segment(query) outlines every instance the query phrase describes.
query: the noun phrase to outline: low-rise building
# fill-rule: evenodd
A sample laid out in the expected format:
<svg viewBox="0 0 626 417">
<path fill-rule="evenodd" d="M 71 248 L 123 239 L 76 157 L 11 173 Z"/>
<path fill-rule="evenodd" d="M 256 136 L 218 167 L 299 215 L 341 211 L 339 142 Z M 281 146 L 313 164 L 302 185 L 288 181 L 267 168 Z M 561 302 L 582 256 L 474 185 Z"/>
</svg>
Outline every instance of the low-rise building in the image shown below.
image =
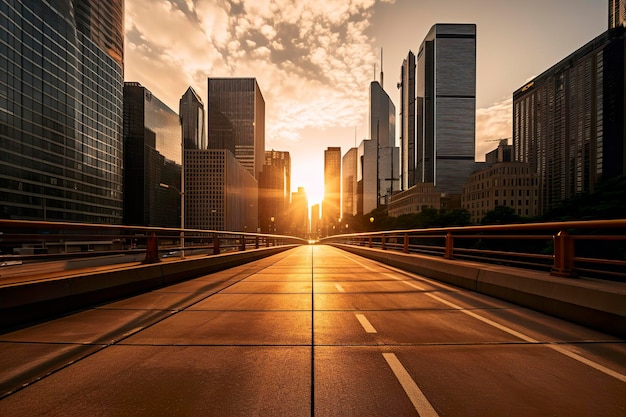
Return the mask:
<svg viewBox="0 0 626 417">
<path fill-rule="evenodd" d="M 499 206 L 511 207 L 517 215 L 524 217 L 533 217 L 539 215 L 539 178 L 537 173 L 532 170 L 529 164 L 518 162 L 499 162 L 475 172 L 470 175 L 467 182 L 463 188 L 462 199 L 462 207 L 470 212 L 470 221 L 477 224 L 484 217 L 486 213 L 493 210 Z"/>
<path fill-rule="evenodd" d="M 419 183 L 405 191 L 398 192 L 392 195 L 388 207 L 388 215 L 391 217 L 398 217 L 405 214 L 418 213 L 422 212 L 425 208 L 433 208 L 439 210 L 441 205 L 441 193 L 436 191 L 434 183 Z"/>
</svg>

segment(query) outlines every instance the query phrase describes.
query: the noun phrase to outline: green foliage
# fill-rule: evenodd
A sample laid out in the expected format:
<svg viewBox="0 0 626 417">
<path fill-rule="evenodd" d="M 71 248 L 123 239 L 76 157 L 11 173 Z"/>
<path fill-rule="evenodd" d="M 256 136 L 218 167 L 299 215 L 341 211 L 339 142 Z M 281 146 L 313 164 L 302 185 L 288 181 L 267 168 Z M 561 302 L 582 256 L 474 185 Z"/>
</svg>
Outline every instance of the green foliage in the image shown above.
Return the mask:
<svg viewBox="0 0 626 417">
<path fill-rule="evenodd" d="M 600 220 L 626 218 L 626 174 L 597 183 L 594 194 L 582 194 L 576 197 L 562 202 L 560 206 L 546 213 L 542 217 L 542 221 L 560 221 L 583 220 Z"/>
<path fill-rule="evenodd" d="M 462 209 L 456 209 L 448 211 L 442 211 L 430 208 L 426 209 L 419 213 L 404 214 L 396 218 L 387 216 L 386 207 L 382 207 L 364 216 L 355 216 L 351 218 L 354 227 L 352 231 L 360 232 L 364 231 L 395 230 L 420 229 L 425 228 L 455 226 L 463 226 L 471 224 L 469 211 Z M 372 222 L 369 220 L 373 218 Z"/>
<path fill-rule="evenodd" d="M 515 211 L 513 208 L 505 206 L 497 206 L 492 210 L 486 213 L 484 217 L 482 218 L 481 223 L 485 225 L 504 224 L 523 223 L 523 218 L 515 213 Z"/>
</svg>

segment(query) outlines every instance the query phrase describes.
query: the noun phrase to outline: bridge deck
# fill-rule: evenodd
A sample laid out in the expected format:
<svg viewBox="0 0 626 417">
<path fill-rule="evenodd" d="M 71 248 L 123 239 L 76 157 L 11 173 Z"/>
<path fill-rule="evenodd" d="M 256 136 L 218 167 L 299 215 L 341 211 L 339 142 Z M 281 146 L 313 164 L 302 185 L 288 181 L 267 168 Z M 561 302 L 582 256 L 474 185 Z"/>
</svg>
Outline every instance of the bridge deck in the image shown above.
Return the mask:
<svg viewBox="0 0 626 417">
<path fill-rule="evenodd" d="M 530 415 L 613 416 L 626 414 L 626 345 L 622 340 L 510 304 L 393 269 L 331 247 L 304 246 L 268 258 L 124 300 L 114 302 L 0 336 L 0 415 L 5 416 L 167 415 L 260 416 L 526 416 Z"/>
</svg>

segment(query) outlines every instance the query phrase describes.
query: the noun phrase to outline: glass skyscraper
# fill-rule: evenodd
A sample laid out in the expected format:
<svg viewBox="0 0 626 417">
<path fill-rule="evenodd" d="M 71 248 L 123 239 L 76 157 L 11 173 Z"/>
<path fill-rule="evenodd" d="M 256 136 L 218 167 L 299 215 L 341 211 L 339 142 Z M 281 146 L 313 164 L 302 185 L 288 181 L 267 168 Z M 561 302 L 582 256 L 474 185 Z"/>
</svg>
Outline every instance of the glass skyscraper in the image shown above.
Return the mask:
<svg viewBox="0 0 626 417">
<path fill-rule="evenodd" d="M 339 225 L 339 219 L 341 216 L 341 147 L 328 147 L 324 152 L 324 199 L 322 205 L 322 211 L 323 227 L 326 228 L 327 234 L 331 233 L 330 227 L 334 227 Z"/>
<path fill-rule="evenodd" d="M 387 204 L 390 197 L 395 191 L 399 191 L 401 186 L 399 173 L 401 169 L 400 164 L 400 150 L 396 145 L 395 135 L 396 131 L 395 124 L 395 107 L 391 99 L 378 81 L 372 81 L 370 85 L 370 98 L 369 118 L 370 138 L 377 143 L 375 165 L 366 165 L 366 169 L 377 171 L 377 181 L 374 187 L 365 187 L 363 191 L 364 195 L 374 194 L 378 202 L 375 208 L 382 204 Z"/>
<path fill-rule="evenodd" d="M 401 69 L 401 82 L 399 85 L 401 95 L 400 112 L 400 121 L 401 125 L 400 129 L 401 163 L 401 184 L 404 191 L 415 185 L 416 149 L 415 151 L 416 139 L 415 84 L 416 60 L 414 53 L 410 51 L 404 60 Z"/>
<path fill-rule="evenodd" d="M 265 158 L 265 102 L 255 78 L 208 78 L 208 149 L 228 149 L 234 154 L 236 159 L 258 180 Z"/>
<path fill-rule="evenodd" d="M 1 218 L 121 224 L 122 218 L 122 139 L 124 6 L 122 0 L 58 0 L 53 2 L 0 0 L 0 214 Z"/>
<path fill-rule="evenodd" d="M 181 161 L 182 157 L 180 120 L 178 115 L 138 82 L 126 82 L 124 88 L 124 223 L 130 225 L 173 227 L 180 226 Z"/>
<path fill-rule="evenodd" d="M 540 214 L 559 206 L 563 200 L 572 198 L 580 194 L 594 193 L 596 182 L 626 174 L 626 126 L 624 119 L 626 104 L 625 88 L 626 30 L 623 26 L 618 26 L 600 35 L 521 87 L 513 93 L 513 143 L 515 160 L 529 164 L 540 180 Z"/>
<path fill-rule="evenodd" d="M 205 129 L 205 123 L 204 104 L 199 96 L 192 87 L 189 87 L 179 101 L 179 112 L 182 128 L 183 141 L 185 149 L 207 149 Z"/>
<path fill-rule="evenodd" d="M 433 182 L 438 190 L 443 193 L 460 194 L 463 186 L 474 167 L 475 140 L 476 54 L 476 26 L 472 24 L 437 24 L 432 27 L 419 48 L 417 59 L 416 90 L 417 102 L 417 182 Z"/>
</svg>

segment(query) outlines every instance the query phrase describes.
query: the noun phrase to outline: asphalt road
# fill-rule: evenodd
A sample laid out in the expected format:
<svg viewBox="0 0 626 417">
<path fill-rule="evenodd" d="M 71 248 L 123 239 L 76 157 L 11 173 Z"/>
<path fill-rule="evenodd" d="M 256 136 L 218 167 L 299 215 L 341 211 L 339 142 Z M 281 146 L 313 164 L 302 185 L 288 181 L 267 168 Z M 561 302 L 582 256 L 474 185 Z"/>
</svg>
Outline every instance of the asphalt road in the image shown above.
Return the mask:
<svg viewBox="0 0 626 417">
<path fill-rule="evenodd" d="M 0 416 L 464 416 L 626 416 L 626 343 L 619 339 L 500 301 L 386 267 L 378 263 L 326 246 L 304 246 L 255 262 L 5 334 L 0 335 Z"/>
</svg>

